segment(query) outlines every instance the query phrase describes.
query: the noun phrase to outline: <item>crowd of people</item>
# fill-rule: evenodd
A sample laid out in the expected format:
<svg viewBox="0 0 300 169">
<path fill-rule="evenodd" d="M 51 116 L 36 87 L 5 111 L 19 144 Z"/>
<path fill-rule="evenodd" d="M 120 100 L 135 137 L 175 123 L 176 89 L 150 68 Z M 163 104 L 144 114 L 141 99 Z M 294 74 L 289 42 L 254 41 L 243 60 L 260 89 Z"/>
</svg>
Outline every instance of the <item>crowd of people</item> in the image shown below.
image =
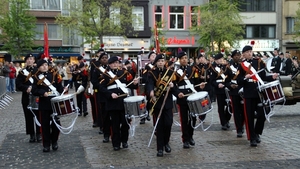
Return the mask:
<svg viewBox="0 0 300 169">
<path fill-rule="evenodd" d="M 231 127 L 229 122 L 233 114 L 238 139 L 243 137 L 245 131 L 251 147 L 256 147 L 261 141 L 260 136 L 263 131 L 265 119 L 265 111 L 263 106 L 257 106 L 262 102 L 257 89 L 261 82 L 259 79 L 269 82 L 276 80 L 279 75 L 294 76 L 298 71 L 297 57 L 291 57 L 287 51 L 285 56 L 276 49 L 274 51 L 275 57 L 271 58 L 271 74 L 267 75 L 262 69 L 268 69 L 266 63 L 270 58 L 266 56 L 253 55 L 252 46 L 246 45 L 242 51 L 234 50 L 226 57 L 223 52 L 210 56 L 200 52 L 195 58 L 188 56 L 186 52 L 180 51 L 174 59 L 167 61 L 164 54 L 151 51 L 148 55 L 149 62 L 143 69 L 135 70 L 135 64 L 131 59 L 124 62 L 120 56 L 109 56 L 102 48 L 97 51 L 96 55 L 87 66 L 82 56 L 77 58 L 79 64 L 53 64 L 48 57 L 35 58 L 31 53 L 25 57 L 25 68 L 7 62 L 2 66 L 1 71 L 9 84 L 7 88 L 8 92 L 15 92 L 14 84 L 16 78 L 16 86 L 22 93 L 22 102 L 26 125 L 26 134 L 30 135 L 29 142 L 43 142 L 43 152 L 49 152 L 51 146 L 54 151 L 58 149 L 58 136 L 60 132 L 55 124 L 48 121 L 54 121 L 59 124 L 59 117 L 50 118 L 53 114 L 53 109 L 51 105 L 51 99 L 72 88 L 76 91 L 82 86 L 86 89 L 76 95 L 78 110 L 78 116 L 88 116 L 87 100 L 90 100 L 92 118 L 93 122 L 92 127 L 99 127 L 99 134 L 103 134 L 103 143 L 112 142 L 113 150 L 117 151 L 123 148 L 128 148 L 128 140 L 130 119 L 126 119 L 126 111 L 124 107 L 124 99 L 131 95 L 143 85 L 145 90 L 141 93 L 147 99 L 146 114 L 141 120 L 140 124 L 144 124 L 146 120 L 150 120 L 151 114 L 155 131 L 157 147 L 157 156 L 162 157 L 166 153 L 171 153 L 170 139 L 173 120 L 174 95 L 176 99 L 176 103 L 179 107 L 179 114 L 181 126 L 183 148 L 187 149 L 196 145 L 194 138 L 194 127 L 199 119 L 201 123 L 206 119 L 206 115 L 192 116 L 187 98 L 194 93 L 207 93 L 208 103 L 217 101 L 217 110 L 219 117 L 221 130 L 227 130 Z M 39 109 L 33 113 L 26 109 L 29 103 L 28 98 L 34 96 L 39 97 Z M 226 104 L 226 89 L 228 89 L 231 101 L 231 105 Z M 35 125 L 34 116 L 41 120 L 41 129 Z M 242 88 L 244 94 L 243 98 L 239 95 Z"/>
</svg>

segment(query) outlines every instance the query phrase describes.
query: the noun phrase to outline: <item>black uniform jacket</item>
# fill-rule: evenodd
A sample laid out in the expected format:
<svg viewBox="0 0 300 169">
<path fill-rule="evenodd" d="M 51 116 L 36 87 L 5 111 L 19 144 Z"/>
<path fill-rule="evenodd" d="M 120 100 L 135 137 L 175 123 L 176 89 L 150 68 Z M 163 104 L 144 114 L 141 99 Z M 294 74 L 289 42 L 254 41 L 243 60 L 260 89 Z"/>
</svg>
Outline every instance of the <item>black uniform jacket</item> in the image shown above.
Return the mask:
<svg viewBox="0 0 300 169">
<path fill-rule="evenodd" d="M 88 75 L 84 73 L 84 71 L 79 72 L 81 73 L 74 73 L 76 72 L 75 70 L 72 74 L 72 80 L 74 83 L 76 88 L 77 88 L 81 85 L 85 88 L 87 87 L 88 77 Z"/>
<path fill-rule="evenodd" d="M 148 93 L 146 94 L 150 95 L 150 92 L 156 88 L 157 86 L 158 88 L 159 83 L 161 80 L 161 79 L 165 74 L 167 70 L 166 68 L 162 69 L 157 68 L 155 69 L 154 69 L 149 72 L 148 85 L 147 84 L 148 90 L 147 88 Z M 173 107 L 173 99 L 172 94 L 177 97 L 179 93 L 179 91 L 174 80 L 174 75 L 175 77 L 174 71 L 169 69 L 168 73 L 166 74 L 173 76 L 169 78 L 171 78 L 171 83 L 172 81 L 174 85 L 170 90 L 165 102 L 164 109 L 172 109 Z M 162 106 L 166 92 L 167 88 L 166 89 L 159 98 L 156 102 L 154 109 L 160 109 Z M 158 96 L 155 97 L 158 98 Z"/>
<path fill-rule="evenodd" d="M 194 71 L 195 73 L 195 68 L 194 68 L 190 66 L 180 66 L 179 69 L 181 69 L 183 71 L 183 75 L 182 76 L 178 74 L 177 70 L 175 74 L 176 75 L 175 78 L 177 80 L 175 80 L 178 86 L 178 90 L 184 94 L 189 94 L 193 92 L 190 88 L 187 88 L 186 83 L 184 79 L 184 76 L 186 76 L 188 80 L 189 80 L 193 87 L 195 83 Z M 184 98 L 178 98 L 177 100 L 177 104 L 183 104 L 187 105 L 187 97 L 182 97 Z M 176 96 L 177 98 L 177 95 Z"/>
<path fill-rule="evenodd" d="M 220 64 L 216 64 L 215 61 L 212 65 L 212 69 L 211 82 L 212 85 L 215 89 L 215 94 L 225 94 L 225 87 L 221 88 L 218 87 L 218 86 L 220 83 L 224 85 L 230 81 L 230 78 L 227 76 L 230 74 L 230 70 L 228 65 L 226 64 L 227 65 Z M 220 68 L 220 72 L 219 73 L 216 69 L 216 67 L 218 67 Z M 225 78 L 226 76 L 225 81 L 222 77 L 221 74 L 224 74 Z"/>
<path fill-rule="evenodd" d="M 200 86 L 195 87 L 196 90 L 199 91 L 207 91 L 211 90 L 211 84 L 210 79 L 212 78 L 210 78 L 212 73 L 211 64 L 206 64 L 200 63 L 200 64 L 193 66 L 197 69 L 196 70 L 195 74 L 198 74 L 197 75 L 197 76 L 195 75 L 195 78 L 194 82 L 195 80 L 195 85 L 199 84 L 203 82 L 207 82 L 204 88 L 202 89 L 201 90 Z M 203 78 L 202 80 L 201 76 L 205 76 L 204 80 Z"/>
<path fill-rule="evenodd" d="M 248 79 L 244 80 L 246 74 L 252 74 L 250 73 L 245 71 L 240 64 L 239 67 L 239 73 L 237 81 L 239 86 L 240 84 L 243 88 L 244 94 L 244 98 L 259 98 L 258 91 L 258 82 L 254 81 L 251 78 L 250 80 Z M 246 61 L 250 63 L 253 68 L 257 71 L 258 71 L 261 69 L 265 68 L 265 63 L 259 58 L 260 59 L 255 59 L 245 60 L 244 62 Z M 273 81 L 273 80 L 272 76 L 266 76 L 266 72 L 264 71 L 262 71 L 259 73 L 258 74 L 263 81 Z"/>
<path fill-rule="evenodd" d="M 106 70 L 109 67 L 106 65 L 101 65 L 101 64 L 100 61 L 95 61 L 92 67 L 91 68 L 91 72 L 92 76 L 91 77 L 91 81 L 93 85 L 93 88 L 95 92 L 100 94 L 100 95 L 104 97 L 102 97 L 96 98 L 101 102 L 106 102 L 106 99 L 103 92 L 101 92 L 100 87 L 100 82 L 103 78 L 103 72 L 98 68 L 101 66 Z"/>
<path fill-rule="evenodd" d="M 32 67 L 28 67 L 27 65 L 27 67 L 20 70 L 18 75 L 16 79 L 16 86 L 18 90 L 22 91 L 22 104 L 29 104 L 29 94 L 27 92 L 27 88 L 28 90 L 29 86 L 32 86 L 32 84 L 29 79 L 30 77 L 33 78 L 32 75 L 33 77 L 34 69 L 36 68 Z M 29 73 L 29 75 L 28 76 L 24 75 L 24 74 L 23 70 L 26 69 Z"/>
<path fill-rule="evenodd" d="M 109 86 L 115 85 L 117 84 L 115 80 L 108 75 L 106 71 L 103 75 L 103 79 L 100 82 L 99 88 L 100 92 L 103 92 L 107 102 L 106 110 L 123 110 L 124 108 L 124 103 L 123 101 L 126 96 L 124 97 L 120 97 L 116 99 L 113 99 L 111 96 L 112 93 L 117 93 L 115 94 L 121 95 L 125 93 L 119 88 L 108 89 Z M 112 70 L 112 72 L 116 75 L 118 80 L 122 83 L 128 84 L 134 79 L 131 74 L 127 71 L 126 71 L 118 69 L 116 70 Z M 128 88 L 133 89 L 137 89 L 138 85 L 134 85 L 133 83 L 129 85 Z"/>
<path fill-rule="evenodd" d="M 51 98 L 55 97 L 56 96 L 52 96 L 44 97 L 44 93 L 47 92 L 51 92 L 51 89 L 42 81 L 44 80 L 39 80 L 38 75 L 43 74 L 48 81 L 54 86 L 59 93 L 62 93 L 63 91 L 63 87 L 61 82 L 62 80 L 60 76 L 60 75 L 57 74 L 57 71 L 50 72 L 48 71 L 43 73 L 39 72 L 38 71 L 34 77 L 34 81 L 32 89 L 32 94 L 36 96 L 39 96 L 39 110 L 52 110 L 51 103 Z"/>
<path fill-rule="evenodd" d="M 229 67 L 229 74 L 227 78 L 231 80 L 229 82 L 228 80 L 225 86 L 230 90 L 229 93 L 231 95 L 239 95 L 238 91 L 243 87 L 240 85 L 238 85 L 238 87 L 234 89 L 231 86 L 231 84 L 237 84 L 237 80 L 239 72 L 239 64 L 241 63 L 232 62 L 234 63 L 230 66 L 232 66 L 236 69 L 231 69 L 231 67 Z"/>
</svg>

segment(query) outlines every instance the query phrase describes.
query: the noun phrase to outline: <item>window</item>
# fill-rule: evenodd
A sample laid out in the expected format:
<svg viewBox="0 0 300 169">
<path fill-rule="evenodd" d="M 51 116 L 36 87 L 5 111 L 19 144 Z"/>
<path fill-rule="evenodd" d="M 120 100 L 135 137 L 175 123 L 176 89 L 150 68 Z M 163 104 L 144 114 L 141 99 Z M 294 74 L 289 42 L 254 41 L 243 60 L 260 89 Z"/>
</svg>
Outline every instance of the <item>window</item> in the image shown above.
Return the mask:
<svg viewBox="0 0 300 169">
<path fill-rule="evenodd" d="M 144 8 L 142 7 L 134 7 L 132 11 L 132 16 L 133 14 L 132 18 L 133 20 L 132 25 L 135 31 L 143 31 L 144 29 Z"/>
<path fill-rule="evenodd" d="M 30 9 L 36 9 L 51 10 L 58 10 L 62 9 L 60 7 L 60 0 L 30 0 Z"/>
<path fill-rule="evenodd" d="M 154 19 L 155 17 L 155 22 L 153 23 L 158 23 L 157 27 L 160 28 L 164 27 L 163 26 L 163 24 L 162 21 L 163 23 L 162 17 L 163 19 L 163 12 L 162 14 L 163 6 L 155 6 L 155 11 L 154 12 L 155 14 Z"/>
<path fill-rule="evenodd" d="M 61 39 L 60 26 L 56 24 L 48 24 L 48 39 L 50 40 L 54 40 Z M 38 40 L 43 40 L 44 26 L 44 24 L 37 24 L 36 27 L 36 31 L 38 32 L 35 37 Z"/>
<path fill-rule="evenodd" d="M 276 26 L 274 25 L 247 25 L 246 28 L 246 38 L 267 38 L 265 39 L 271 38 L 275 38 L 276 34 L 275 36 L 275 32 Z"/>
<path fill-rule="evenodd" d="M 258 11 L 265 12 L 275 12 L 275 0 L 243 0 L 241 3 L 241 11 L 246 12 Z"/>
<path fill-rule="evenodd" d="M 110 19 L 113 25 L 120 25 L 120 8 L 113 7 L 109 7 L 110 17 Z"/>
<path fill-rule="evenodd" d="M 287 29 L 286 33 L 291 34 L 294 32 L 295 18 L 291 17 L 287 17 L 286 20 L 287 24 L 286 31 Z"/>
<path fill-rule="evenodd" d="M 184 6 L 170 6 L 169 9 L 169 20 L 170 26 L 169 24 L 170 29 L 184 29 Z"/>
<path fill-rule="evenodd" d="M 62 15 L 64 16 L 68 16 L 70 15 L 70 11 L 77 11 L 78 9 L 82 9 L 82 0 L 63 0 L 62 3 Z"/>
<path fill-rule="evenodd" d="M 79 46 L 82 42 L 82 38 L 79 36 L 77 31 L 69 28 L 67 27 L 63 27 L 63 45 L 77 45 Z"/>
<path fill-rule="evenodd" d="M 197 6 L 191 6 L 190 11 L 191 14 L 190 19 L 191 19 L 190 22 L 190 26 L 195 27 L 195 26 L 199 26 L 200 24 L 200 8 L 199 10 Z"/>
</svg>

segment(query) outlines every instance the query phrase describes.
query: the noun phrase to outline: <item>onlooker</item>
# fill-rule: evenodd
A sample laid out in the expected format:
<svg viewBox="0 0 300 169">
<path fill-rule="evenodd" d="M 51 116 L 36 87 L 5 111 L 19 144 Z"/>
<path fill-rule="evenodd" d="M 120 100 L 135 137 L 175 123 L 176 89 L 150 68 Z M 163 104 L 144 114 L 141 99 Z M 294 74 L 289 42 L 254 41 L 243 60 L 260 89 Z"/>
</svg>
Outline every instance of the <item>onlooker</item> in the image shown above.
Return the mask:
<svg viewBox="0 0 300 169">
<path fill-rule="evenodd" d="M 22 68 L 21 69 L 20 63 L 16 62 L 15 65 L 16 73 L 16 77 L 17 77 L 19 72 Z"/>
<path fill-rule="evenodd" d="M 9 82 L 10 80 L 9 85 L 9 91 L 13 93 L 17 92 L 15 90 L 15 84 L 16 74 L 16 70 L 12 62 L 10 62 L 9 65 L 10 72 L 9 73 Z"/>
<path fill-rule="evenodd" d="M 69 79 L 69 76 L 67 72 L 67 69 L 70 69 L 68 67 L 68 63 L 64 63 L 64 66 L 63 66 L 61 75 L 63 79 L 63 83 L 64 87 L 68 85 L 69 81 L 70 77 Z"/>
<path fill-rule="evenodd" d="M 6 79 L 6 89 L 8 93 L 10 90 L 9 86 L 10 88 L 10 83 L 9 72 L 10 74 L 9 62 L 7 61 L 6 60 L 3 68 L 3 73 Z"/>
<path fill-rule="evenodd" d="M 4 76 L 3 69 L 4 67 L 2 62 L 0 62 L 0 76 Z"/>
</svg>

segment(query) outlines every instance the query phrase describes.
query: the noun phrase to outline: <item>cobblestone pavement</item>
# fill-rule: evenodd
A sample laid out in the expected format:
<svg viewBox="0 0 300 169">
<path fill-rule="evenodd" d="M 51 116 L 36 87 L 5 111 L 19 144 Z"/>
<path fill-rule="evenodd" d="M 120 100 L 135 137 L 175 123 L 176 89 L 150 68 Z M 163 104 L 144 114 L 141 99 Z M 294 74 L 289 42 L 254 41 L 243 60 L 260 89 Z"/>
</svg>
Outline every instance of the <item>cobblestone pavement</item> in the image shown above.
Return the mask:
<svg viewBox="0 0 300 169">
<path fill-rule="evenodd" d="M 299 104 L 291 106 L 285 106 L 276 113 L 271 119 L 270 123 L 266 122 L 264 133 L 261 137 L 262 141 L 255 149 L 250 147 L 245 135 L 241 138 L 236 138 L 236 132 L 234 128 L 233 120 L 231 120 L 231 128 L 227 131 L 222 131 L 220 126 L 216 108 L 208 115 L 205 126 L 208 126 L 212 116 L 213 118 L 213 125 L 206 131 L 202 131 L 200 127 L 195 131 L 194 138 L 196 145 L 189 149 L 182 149 L 180 126 L 173 125 L 170 143 L 172 150 L 171 154 L 165 153 L 163 158 L 156 157 L 156 141 L 154 137 L 149 148 L 147 147 L 152 131 L 152 121 L 148 122 L 144 125 L 138 125 L 139 119 L 136 119 L 136 124 L 135 131 L 131 136 L 128 143 L 130 148 L 117 151 L 113 151 L 111 143 L 102 143 L 103 135 L 98 134 L 98 128 L 92 128 L 92 119 L 90 114 L 86 117 L 78 117 L 73 131 L 68 135 L 61 134 L 59 140 L 59 148 L 57 152 L 42 153 L 42 143 L 28 143 L 29 136 L 25 134 L 25 122 L 20 102 L 21 92 L 10 95 L 15 99 L 5 110 L 0 110 L 0 168 L 129 168 L 143 168 L 147 169 L 162 168 L 256 168 L 300 168 L 300 129 L 299 131 L 300 119 Z M 70 120 L 61 118 L 62 122 Z M 178 121 L 177 114 L 174 119 Z"/>
</svg>

